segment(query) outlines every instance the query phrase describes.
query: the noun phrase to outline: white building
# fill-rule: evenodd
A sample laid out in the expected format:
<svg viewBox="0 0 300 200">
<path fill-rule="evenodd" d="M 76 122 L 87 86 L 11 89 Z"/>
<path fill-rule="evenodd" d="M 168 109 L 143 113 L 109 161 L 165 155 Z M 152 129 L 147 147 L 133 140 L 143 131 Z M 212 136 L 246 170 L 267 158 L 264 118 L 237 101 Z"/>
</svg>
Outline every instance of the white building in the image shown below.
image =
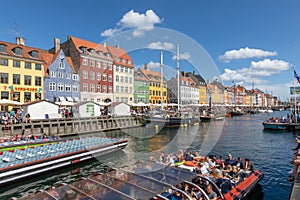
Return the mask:
<svg viewBox="0 0 300 200">
<path fill-rule="evenodd" d="M 114 102 L 108 106 L 108 111 L 113 117 L 116 116 L 129 116 L 131 115 L 130 110 L 130 105 L 125 103 L 119 102 Z"/>
<path fill-rule="evenodd" d="M 107 47 L 114 60 L 113 74 L 114 86 L 114 102 L 122 102 L 130 104 L 134 102 L 134 65 L 132 60 L 124 49 L 119 48 L 119 46 L 116 47 L 108 46 Z"/>
<path fill-rule="evenodd" d="M 50 119 L 61 118 L 61 116 L 59 113 L 59 107 L 58 105 L 46 100 L 40 100 L 42 101 L 37 101 L 28 103 L 23 105 L 22 107 L 24 112 L 23 116 L 25 117 L 28 113 L 30 114 L 30 118 L 31 120 L 38 119 Z M 25 121 L 25 118 L 22 120 Z"/>
<path fill-rule="evenodd" d="M 94 102 L 90 101 L 83 101 L 73 105 L 72 108 L 74 118 L 91 117 L 97 117 L 101 115 L 100 106 L 100 105 Z"/>
</svg>

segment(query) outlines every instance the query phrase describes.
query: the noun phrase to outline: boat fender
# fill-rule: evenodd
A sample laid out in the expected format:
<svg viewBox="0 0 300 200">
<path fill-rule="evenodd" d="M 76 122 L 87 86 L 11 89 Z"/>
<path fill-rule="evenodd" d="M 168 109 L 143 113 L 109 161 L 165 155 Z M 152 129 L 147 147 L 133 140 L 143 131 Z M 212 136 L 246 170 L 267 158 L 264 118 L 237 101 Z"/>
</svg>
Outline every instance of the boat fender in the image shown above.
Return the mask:
<svg viewBox="0 0 300 200">
<path fill-rule="evenodd" d="M 184 161 L 180 161 L 182 162 L 177 162 L 173 165 L 176 167 L 180 165 L 184 164 Z"/>
</svg>

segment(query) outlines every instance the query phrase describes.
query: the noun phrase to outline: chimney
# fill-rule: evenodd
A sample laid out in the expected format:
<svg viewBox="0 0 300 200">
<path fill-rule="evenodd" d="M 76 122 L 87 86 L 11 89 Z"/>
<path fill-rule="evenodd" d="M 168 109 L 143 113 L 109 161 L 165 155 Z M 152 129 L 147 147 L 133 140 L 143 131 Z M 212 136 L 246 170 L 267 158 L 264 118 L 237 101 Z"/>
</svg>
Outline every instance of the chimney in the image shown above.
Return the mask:
<svg viewBox="0 0 300 200">
<path fill-rule="evenodd" d="M 148 64 L 144 64 L 144 69 L 147 70 L 148 70 Z"/>
<path fill-rule="evenodd" d="M 119 43 L 118 45 L 117 43 L 116 48 L 118 48 L 119 50 L 120 46 Z"/>
<path fill-rule="evenodd" d="M 16 44 L 19 45 L 25 46 L 25 38 L 19 37 L 17 37 L 16 40 Z"/>
<path fill-rule="evenodd" d="M 58 38 L 54 38 L 54 49 L 55 53 L 59 51 L 60 49 L 60 39 Z"/>
<path fill-rule="evenodd" d="M 182 71 L 181 72 L 182 77 L 185 77 L 185 73 L 186 72 Z"/>
<path fill-rule="evenodd" d="M 211 81 L 207 80 L 207 84 L 210 84 L 210 82 Z"/>
<path fill-rule="evenodd" d="M 102 45 L 105 47 L 107 46 L 105 41 Z"/>
<path fill-rule="evenodd" d="M 195 75 L 195 70 L 193 70 L 193 75 Z"/>
</svg>

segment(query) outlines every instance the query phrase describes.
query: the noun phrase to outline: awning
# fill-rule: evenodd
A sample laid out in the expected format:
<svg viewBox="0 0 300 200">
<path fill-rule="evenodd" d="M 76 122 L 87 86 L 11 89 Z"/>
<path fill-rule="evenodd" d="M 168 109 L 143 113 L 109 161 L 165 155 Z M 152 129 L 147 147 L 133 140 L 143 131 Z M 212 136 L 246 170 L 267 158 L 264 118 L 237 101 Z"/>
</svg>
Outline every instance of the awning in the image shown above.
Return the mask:
<svg viewBox="0 0 300 200">
<path fill-rule="evenodd" d="M 79 102 L 80 101 L 78 97 L 74 97 L 74 101 L 77 102 Z"/>
<path fill-rule="evenodd" d="M 67 101 L 73 102 L 73 98 L 71 97 L 66 97 Z"/>
<path fill-rule="evenodd" d="M 65 101 L 65 98 L 63 97 L 58 97 L 60 101 Z"/>
<path fill-rule="evenodd" d="M 71 106 L 75 104 L 72 102 L 66 101 L 62 101 L 60 102 L 55 102 L 55 104 L 62 106 Z"/>
</svg>

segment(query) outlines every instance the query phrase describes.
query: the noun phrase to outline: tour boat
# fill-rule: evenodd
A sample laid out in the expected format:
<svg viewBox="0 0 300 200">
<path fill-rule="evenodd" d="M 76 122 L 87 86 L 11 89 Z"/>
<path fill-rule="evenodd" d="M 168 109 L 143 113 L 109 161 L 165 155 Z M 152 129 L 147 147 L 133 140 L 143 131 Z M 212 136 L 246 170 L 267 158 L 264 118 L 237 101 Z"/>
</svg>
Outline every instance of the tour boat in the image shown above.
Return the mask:
<svg viewBox="0 0 300 200">
<path fill-rule="evenodd" d="M 137 199 L 166 200 L 175 198 L 179 196 L 185 199 L 202 199 L 209 200 L 209 196 L 204 189 L 203 183 L 210 183 L 220 200 L 233 200 L 245 198 L 258 183 L 263 178 L 263 174 L 257 170 L 253 171 L 249 176 L 238 184 L 225 194 L 222 193 L 222 188 L 218 188 L 216 184 L 209 179 L 208 177 L 202 176 L 190 171 L 176 167 L 172 167 L 152 161 L 144 161 L 136 164 L 132 166 L 128 166 L 121 169 L 110 168 L 106 173 L 97 173 L 80 179 L 70 184 L 61 184 L 54 188 L 48 190 L 40 191 L 35 194 L 28 197 L 24 197 L 23 199 L 33 198 L 37 200 L 44 199 L 99 199 L 103 200 L 120 199 Z"/>
<path fill-rule="evenodd" d="M 49 171 L 67 166 L 90 159 L 96 156 L 105 154 L 124 148 L 127 144 L 127 140 L 102 137 L 84 137 L 86 138 L 75 139 L 43 144 L 44 145 L 33 146 L 29 146 L 25 148 L 16 148 L 9 150 L 5 150 L 0 153 L 0 185 L 10 184 L 19 180 Z"/>
<path fill-rule="evenodd" d="M 290 125 L 291 124 L 286 122 L 280 123 L 282 122 L 273 122 L 265 121 L 261 124 L 263 124 L 264 129 L 275 130 L 288 130 Z"/>
</svg>

